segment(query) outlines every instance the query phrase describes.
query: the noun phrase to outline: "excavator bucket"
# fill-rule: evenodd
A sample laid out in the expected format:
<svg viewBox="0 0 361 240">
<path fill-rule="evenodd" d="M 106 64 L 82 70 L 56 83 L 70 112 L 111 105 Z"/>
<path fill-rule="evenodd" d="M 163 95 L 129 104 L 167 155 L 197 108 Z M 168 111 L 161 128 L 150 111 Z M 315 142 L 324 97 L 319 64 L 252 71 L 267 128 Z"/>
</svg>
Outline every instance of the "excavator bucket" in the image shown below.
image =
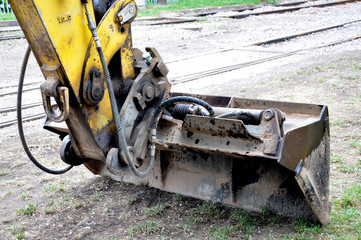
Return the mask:
<svg viewBox="0 0 361 240">
<path fill-rule="evenodd" d="M 132 46 L 131 23 L 137 15 L 135 0 L 95 1 L 64 0 L 60 1 L 36 0 L 26 1 L 10 0 L 11 6 L 30 45 L 22 66 L 20 88 L 24 79 L 27 58 L 32 50 L 45 78 L 40 90 L 48 120 L 44 128 L 59 134 L 63 141 L 60 153 L 62 160 L 71 166 L 62 171 L 51 170 L 44 167 L 30 154 L 27 145 L 22 142 L 30 159 L 39 167 L 49 173 L 57 174 L 66 172 L 73 166 L 83 164 L 95 174 L 101 174 L 117 180 L 138 184 L 145 183 L 158 189 L 255 211 L 269 210 L 277 214 L 295 217 L 304 217 L 326 224 L 330 216 L 329 187 L 329 128 L 327 107 L 322 105 L 290 103 L 236 98 L 232 97 L 191 95 L 170 92 L 171 84 L 167 77 L 168 69 L 158 52 L 153 48 L 146 48 L 146 53 Z M 52 98 L 57 103 L 57 107 L 51 106 Z"/>
<path fill-rule="evenodd" d="M 328 111 L 327 106 L 310 104 L 291 103 L 226 97 L 192 95 L 209 103 L 215 110 L 215 118 L 191 115 L 185 116 L 183 120 L 165 118 L 161 119 L 157 131 L 157 156 L 151 173 L 144 179 L 137 178 L 129 171 L 125 171 L 116 164 L 107 164 L 108 168 L 104 169 L 103 174 L 118 180 L 139 184 L 146 183 L 153 187 L 163 190 L 254 211 L 268 210 L 277 214 L 294 217 L 304 217 L 325 224 L 329 221 L 330 213 L 329 190 L 329 134 Z M 216 117 L 230 115 L 247 116 L 242 120 Z M 184 95 L 173 93 L 173 96 Z"/>
</svg>

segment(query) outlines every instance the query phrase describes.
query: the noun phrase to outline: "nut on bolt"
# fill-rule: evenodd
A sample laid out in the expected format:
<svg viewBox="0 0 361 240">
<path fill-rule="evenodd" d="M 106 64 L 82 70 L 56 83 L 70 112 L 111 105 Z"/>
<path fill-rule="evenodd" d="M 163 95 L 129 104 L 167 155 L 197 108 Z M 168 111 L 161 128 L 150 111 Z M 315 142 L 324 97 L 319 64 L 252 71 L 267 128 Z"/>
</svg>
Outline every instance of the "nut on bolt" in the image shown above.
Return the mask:
<svg viewBox="0 0 361 240">
<path fill-rule="evenodd" d="M 266 110 L 263 114 L 264 119 L 267 121 L 271 120 L 274 116 L 274 112 L 272 110 L 268 109 L 269 110 Z"/>
<path fill-rule="evenodd" d="M 153 62 L 153 59 L 150 53 L 148 52 L 144 52 L 142 55 L 143 60 L 145 61 L 148 66 Z"/>
</svg>

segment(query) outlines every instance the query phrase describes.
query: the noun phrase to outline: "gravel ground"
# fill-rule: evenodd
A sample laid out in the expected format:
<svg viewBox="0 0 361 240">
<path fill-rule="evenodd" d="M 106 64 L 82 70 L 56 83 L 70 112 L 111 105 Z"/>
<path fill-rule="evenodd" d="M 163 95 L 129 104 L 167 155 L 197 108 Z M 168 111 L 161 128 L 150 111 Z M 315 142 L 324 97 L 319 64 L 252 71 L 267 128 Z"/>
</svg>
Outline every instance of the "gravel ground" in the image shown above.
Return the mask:
<svg viewBox="0 0 361 240">
<path fill-rule="evenodd" d="M 78 167 L 63 176 L 50 176 L 37 170 L 26 158 L 18 138 L 16 126 L 0 129 L 0 239 L 17 239 L 22 231 L 28 239 L 218 239 L 214 227 L 221 231 L 239 224 L 233 219 L 235 209 L 209 205 L 205 202 L 159 191 L 145 186 L 137 186 L 116 182 L 93 175 L 83 167 Z M 174 85 L 171 91 L 297 102 L 327 104 L 330 110 L 331 144 L 331 199 L 333 203 L 332 218 L 330 224 L 321 228 L 317 225 L 307 224 L 299 225 L 301 221 L 267 214 L 243 213 L 254 219 L 247 224 L 254 226 L 250 232 L 243 228 L 220 236 L 238 239 L 360 239 L 361 209 L 359 202 L 351 208 L 357 213 L 340 220 L 343 213 L 350 210 L 338 204 L 343 198 L 349 187 L 360 183 L 361 139 L 361 39 L 345 43 L 301 52 L 291 56 L 199 79 L 191 82 Z M 196 23 L 154 26 L 136 26 L 132 28 L 134 46 L 141 49 L 153 45 L 168 64 L 171 78 L 229 65 L 257 60 L 356 36 L 361 33 L 361 21 L 344 27 L 293 39 L 283 43 L 260 46 L 249 46 L 253 43 L 361 19 L 361 2 L 324 8 L 310 8 L 290 13 L 258 16 L 237 20 L 210 16 Z M 58 152 L 60 142 L 58 137 L 41 129 L 43 120 L 25 123 L 26 135 L 34 154 L 50 167 L 59 168 L 64 166 L 59 159 Z M 26 39 L 0 41 L 0 86 L 17 84 L 22 58 L 26 48 Z M 35 59 L 31 57 L 25 82 L 40 81 L 42 77 Z M 39 91 L 24 92 L 24 103 L 41 101 Z M 0 108 L 15 106 L 15 96 L 0 97 Z M 32 215 L 20 214 L 20 209 L 31 204 L 38 206 Z M 0 122 L 15 118 L 14 112 L 0 115 Z M 206 214 L 203 210 L 210 206 L 217 214 Z M 25 115 L 37 113 L 41 108 L 26 110 Z M 161 210 L 151 215 L 148 211 L 160 206 Z M 201 31 L 190 31 L 189 28 L 199 28 Z M 194 215 L 198 217 L 196 222 L 191 219 Z M 270 7 L 255 10 L 264 11 Z M 0 88 L 0 93 L 6 91 Z"/>
</svg>

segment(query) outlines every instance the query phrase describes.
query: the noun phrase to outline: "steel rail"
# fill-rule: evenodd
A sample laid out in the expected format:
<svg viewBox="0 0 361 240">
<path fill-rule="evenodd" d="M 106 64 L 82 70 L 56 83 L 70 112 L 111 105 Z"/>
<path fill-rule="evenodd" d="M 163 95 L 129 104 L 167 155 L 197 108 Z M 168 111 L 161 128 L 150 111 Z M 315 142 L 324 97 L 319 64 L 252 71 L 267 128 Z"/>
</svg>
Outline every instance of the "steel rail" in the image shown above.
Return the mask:
<svg viewBox="0 0 361 240">
<path fill-rule="evenodd" d="M 289 40 L 295 38 L 308 35 L 311 34 L 329 30 L 337 28 L 343 27 L 346 25 L 352 24 L 361 21 L 361 19 L 353 21 L 352 21 L 337 25 L 335 25 L 323 28 L 305 32 L 287 36 L 273 39 L 265 41 L 254 43 L 248 46 L 257 46 L 275 43 L 277 43 Z"/>
<path fill-rule="evenodd" d="M 18 87 L 17 83 L 16 85 L 10 85 L 0 86 L 0 89 L 9 88 L 11 88 Z M 38 82 L 24 83 L 23 86 L 33 85 L 34 84 L 40 84 L 43 82 L 39 81 Z"/>
<path fill-rule="evenodd" d="M 206 12 L 190 15 L 192 16 L 199 17 L 204 17 L 210 15 L 216 14 L 222 12 L 227 12 L 231 11 L 236 12 L 241 12 L 249 10 L 250 11 L 255 10 L 264 6 L 251 6 L 249 7 L 240 7 L 232 9 L 233 8 L 228 9 L 228 8 L 223 10 L 217 11 L 218 10 Z M 302 1 L 298 2 L 288 3 L 279 4 L 275 4 L 265 5 L 267 6 L 282 7 L 295 6 L 307 3 L 307 1 Z"/>
<path fill-rule="evenodd" d="M 23 30 L 19 27 L 21 26 L 16 26 L 14 27 L 0 27 L 0 33 L 3 32 L 9 32 L 19 31 Z"/>
<path fill-rule="evenodd" d="M 8 40 L 17 39 L 25 38 L 25 36 L 23 35 L 14 35 L 12 36 L 0 36 L 0 41 L 4 40 Z"/>
<path fill-rule="evenodd" d="M 45 113 L 41 113 L 39 114 L 31 115 L 23 118 L 23 122 L 36 120 L 42 118 L 46 116 L 46 114 Z M 17 123 L 17 119 L 13 119 L 8 121 L 2 122 L 0 124 L 0 128 L 8 127 L 9 126 L 13 125 Z"/>
<path fill-rule="evenodd" d="M 319 4 L 304 6 L 290 8 L 273 10 L 268 11 L 260 12 L 253 13 L 241 14 L 226 16 L 221 16 L 224 17 L 238 19 L 246 18 L 252 16 L 265 15 L 270 14 L 274 14 L 290 12 L 297 11 L 302 9 L 313 8 L 320 8 L 338 5 L 342 5 L 348 3 L 356 2 L 361 0 L 342 0 L 344 1 L 339 1 L 327 3 Z"/>
<path fill-rule="evenodd" d="M 248 62 L 236 64 L 209 70 L 204 71 L 174 78 L 170 80 L 172 84 L 175 85 L 192 81 L 202 78 L 223 73 L 258 64 L 286 57 L 291 56 L 304 51 L 308 51 L 331 46 L 355 40 L 361 38 L 361 35 L 357 35 L 357 36 L 324 44 L 308 48 L 302 49 L 297 50 L 286 53 L 281 54 L 274 56 L 260 59 Z"/>
<path fill-rule="evenodd" d="M 17 91 L 12 91 L 14 92 L 0 93 L 0 97 L 6 96 L 9 95 L 17 94 Z M 24 89 L 23 92 L 36 90 L 41 88 L 37 87 L 34 87 L 32 88 Z"/>
<path fill-rule="evenodd" d="M 182 83 L 193 81 L 198 79 L 210 76 L 215 75 L 234 70 L 266 62 L 294 55 L 300 52 L 313 50 L 325 47 L 327 47 L 359 39 L 361 38 L 361 34 L 353 37 L 324 44 L 308 48 L 297 50 L 279 55 L 248 62 L 228 66 L 210 70 L 196 73 L 171 79 L 172 84 L 175 85 Z M 45 113 L 41 113 L 26 117 L 22 120 L 26 121 L 30 121 L 38 119 L 47 115 Z M 0 123 L 0 128 L 6 127 L 14 124 L 18 121 L 17 120 L 12 120 Z"/>
<path fill-rule="evenodd" d="M 42 102 L 35 102 L 37 103 L 33 103 L 22 105 L 22 109 L 26 109 L 42 105 Z M 17 106 L 16 108 L 16 106 L 11 106 L 13 107 L 8 107 L 2 108 L 0 109 L 0 113 L 3 113 L 16 111 Z"/>
</svg>

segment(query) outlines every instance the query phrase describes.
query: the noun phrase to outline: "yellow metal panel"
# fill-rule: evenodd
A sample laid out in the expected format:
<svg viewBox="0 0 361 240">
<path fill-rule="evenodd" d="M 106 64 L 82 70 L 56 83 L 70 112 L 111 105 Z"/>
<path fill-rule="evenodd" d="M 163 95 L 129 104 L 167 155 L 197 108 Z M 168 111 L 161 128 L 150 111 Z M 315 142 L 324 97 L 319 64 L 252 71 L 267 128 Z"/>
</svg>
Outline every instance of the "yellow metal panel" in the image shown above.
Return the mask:
<svg viewBox="0 0 361 240">
<path fill-rule="evenodd" d="M 115 21 L 116 14 L 126 5 L 131 2 L 135 4 L 133 0 L 124 0 L 116 3 L 109 9 L 106 15 L 99 24 L 97 28 L 97 32 L 99 37 L 104 54 L 105 59 L 108 64 L 116 52 L 120 49 L 121 51 L 121 61 L 122 75 L 124 79 L 129 77 L 134 79 L 133 55 L 130 26 L 130 22 L 121 25 Z M 109 124 L 112 120 L 112 114 L 110 106 L 110 102 L 108 92 L 108 88 L 105 88 L 104 98 L 98 104 L 96 113 L 94 113 L 94 107 L 83 107 L 88 117 L 89 124 L 91 124 L 94 136 L 105 127 L 109 127 Z M 85 74 L 83 78 L 83 86 L 85 86 L 87 80 L 89 80 L 89 73 L 92 68 L 96 68 L 102 71 L 102 75 L 105 76 L 97 51 L 94 41 L 92 39 L 87 56 L 90 58 L 87 59 L 84 71 Z"/>
<path fill-rule="evenodd" d="M 50 36 L 57 54 L 67 75 L 67 77 L 76 95 L 78 95 L 79 91 L 83 66 L 85 60 L 89 42 L 92 37 L 87 25 L 87 21 L 85 13 L 85 9 L 80 0 L 76 1 L 72 0 L 35 0 L 35 2 Z M 89 1 L 88 8 L 91 14 L 93 14 L 93 10 L 91 1 Z"/>
</svg>

